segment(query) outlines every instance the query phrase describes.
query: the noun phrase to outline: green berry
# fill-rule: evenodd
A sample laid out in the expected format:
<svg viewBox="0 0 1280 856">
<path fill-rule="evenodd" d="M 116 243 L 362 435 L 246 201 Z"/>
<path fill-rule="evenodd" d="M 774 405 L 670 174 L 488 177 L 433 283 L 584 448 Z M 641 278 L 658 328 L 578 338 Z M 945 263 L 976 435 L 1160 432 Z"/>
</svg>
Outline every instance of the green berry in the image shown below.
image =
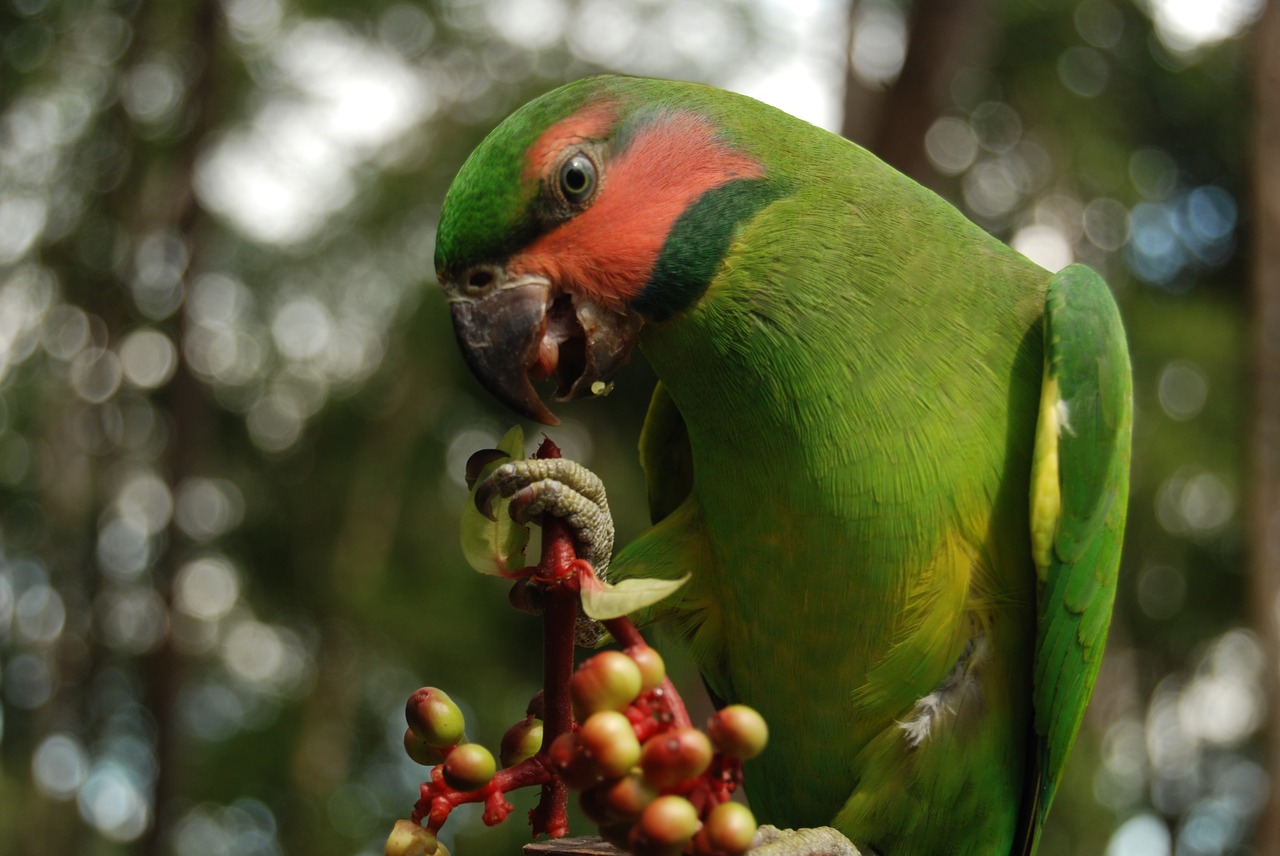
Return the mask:
<svg viewBox="0 0 1280 856">
<path fill-rule="evenodd" d="M 745 760 L 755 757 L 764 749 L 768 739 L 768 727 L 762 716 L 754 709 L 745 705 L 736 704 L 725 707 L 710 717 L 707 724 L 707 732 L 717 749 L 725 756 L 741 760 Z"/>
<path fill-rule="evenodd" d="M 677 795 L 665 795 L 657 798 L 644 809 L 636 825 L 636 838 L 657 847 L 680 847 L 692 839 L 699 829 L 700 823 L 697 812 L 688 799 Z"/>
<path fill-rule="evenodd" d="M 626 649 L 626 653 L 639 666 L 642 678 L 641 685 L 641 692 L 652 690 L 661 684 L 666 674 L 664 661 L 658 652 L 653 648 L 647 645 L 637 645 Z"/>
<path fill-rule="evenodd" d="M 430 686 L 418 689 L 410 696 L 406 705 L 406 720 L 411 730 L 430 745 L 439 748 L 445 748 L 455 745 L 464 738 L 465 722 L 460 709 L 444 691 Z"/>
<path fill-rule="evenodd" d="M 727 802 L 719 804 L 709 813 L 695 839 L 695 853 L 711 856 L 739 856 L 746 853 L 752 845 L 758 828 L 757 822 L 749 808 L 738 803 Z"/>
<path fill-rule="evenodd" d="M 446 784 L 457 791 L 466 792 L 478 790 L 488 784 L 494 777 L 496 770 L 496 762 L 490 751 L 480 744 L 464 743 L 453 748 L 446 759 L 442 770 Z"/>
<path fill-rule="evenodd" d="M 501 740 L 499 758 L 504 767 L 513 766 L 535 755 L 541 747 L 543 736 L 543 721 L 529 715 L 527 718 L 511 726 L 504 734 Z"/>
<path fill-rule="evenodd" d="M 420 737 L 410 728 L 405 731 L 403 742 L 406 753 L 413 761 L 424 766 L 432 766 L 444 762 L 445 756 L 440 749 L 433 747 Z"/>
<path fill-rule="evenodd" d="M 641 671 L 635 661 L 620 651 L 604 651 L 588 659 L 579 667 L 570 680 L 570 689 L 575 717 L 581 722 L 593 713 L 604 710 L 623 710 L 640 694 L 642 682 Z"/>
<path fill-rule="evenodd" d="M 386 842 L 385 849 L 385 856 L 449 856 L 448 852 L 437 840 L 434 834 L 417 823 L 407 819 L 401 819 L 396 822 Z"/>
<path fill-rule="evenodd" d="M 604 777 L 611 778 L 623 775 L 637 763 L 640 757 L 641 747 L 631 722 L 625 714 L 616 711 L 609 710 L 593 713 L 582 725 L 578 734 L 581 745 L 597 766 Z"/>
<path fill-rule="evenodd" d="M 680 728 L 660 733 L 650 738 L 643 746 L 640 761 L 640 765 L 647 779 L 659 790 L 704 773 L 710 763 L 713 752 L 710 741 L 704 733 L 694 728 Z"/>
</svg>

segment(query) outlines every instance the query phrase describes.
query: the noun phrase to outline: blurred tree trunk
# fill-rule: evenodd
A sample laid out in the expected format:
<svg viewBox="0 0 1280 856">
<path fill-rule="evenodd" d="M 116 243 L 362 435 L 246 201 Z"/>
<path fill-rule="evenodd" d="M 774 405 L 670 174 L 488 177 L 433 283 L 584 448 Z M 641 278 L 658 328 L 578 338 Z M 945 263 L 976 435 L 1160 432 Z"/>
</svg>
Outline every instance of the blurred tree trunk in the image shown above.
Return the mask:
<svg viewBox="0 0 1280 856">
<path fill-rule="evenodd" d="M 1251 429 L 1252 487 L 1250 533 L 1254 620 L 1270 662 L 1265 672 L 1271 707 L 1264 765 L 1272 779 L 1268 804 L 1260 816 L 1256 845 L 1258 853 L 1280 853 L 1280 732 L 1280 632 L 1276 612 L 1280 590 L 1280 239 L 1280 101 L 1280 3 L 1270 2 L 1253 34 L 1255 55 L 1255 103 L 1252 247 L 1253 255 L 1253 419 Z"/>
<path fill-rule="evenodd" d="M 885 90 L 871 89 L 861 81 L 855 71 L 851 49 L 847 49 L 843 124 L 841 130 L 845 137 L 863 145 L 903 173 L 926 185 L 935 184 L 937 177 L 925 155 L 924 138 L 929 128 L 947 107 L 950 99 L 950 83 L 960 69 L 978 59 L 983 51 L 992 21 L 986 0 L 917 0 L 911 7 L 904 65 L 896 80 Z M 860 0 L 851 0 L 849 7 L 850 36 L 856 23 Z"/>
<path fill-rule="evenodd" d="M 218 60 L 223 33 L 219 0 L 202 0 L 192 11 L 188 44 L 197 52 L 199 66 L 188 95 L 191 123 L 169 156 L 148 168 L 168 182 L 163 197 L 167 203 L 155 222 L 140 224 L 153 228 L 161 225 L 177 234 L 189 251 L 189 262 L 183 274 L 183 290 L 189 294 L 191 275 L 199 268 L 199 232 L 205 216 L 195 197 L 194 180 L 197 158 L 215 123 Z M 144 661 L 147 706 L 155 723 L 156 776 L 153 790 L 154 816 L 139 849 L 144 856 L 159 856 L 170 851 L 174 798 L 182 792 L 183 742 L 175 726 L 177 702 L 187 664 L 168 632 L 159 646 Z M 165 465 L 170 488 L 175 493 L 185 479 L 207 470 L 209 452 L 216 447 L 210 434 L 217 418 L 184 359 L 179 359 L 173 378 L 158 393 L 156 402 L 168 416 L 171 432 Z M 183 554 L 191 545 L 176 525 L 170 525 L 168 547 L 156 564 L 156 586 L 173 614 L 173 581 Z M 181 311 L 164 325 L 181 354 L 183 332 Z M 139 188 L 146 188 L 148 175 L 138 182 Z"/>
</svg>

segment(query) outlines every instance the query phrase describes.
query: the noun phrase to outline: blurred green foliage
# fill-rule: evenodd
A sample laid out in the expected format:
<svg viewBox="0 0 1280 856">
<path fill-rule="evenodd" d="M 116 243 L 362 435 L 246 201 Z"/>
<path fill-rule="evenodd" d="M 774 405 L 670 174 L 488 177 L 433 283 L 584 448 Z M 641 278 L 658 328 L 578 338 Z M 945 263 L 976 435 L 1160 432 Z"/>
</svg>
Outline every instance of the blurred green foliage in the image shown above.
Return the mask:
<svg viewBox="0 0 1280 856">
<path fill-rule="evenodd" d="M 743 71 L 807 62 L 811 79 L 840 80 L 846 10 L 842 3 L 392 0 L 0 0 L 0 853 L 373 853 L 416 797 L 417 769 L 400 750 L 403 699 L 420 684 L 441 685 L 466 707 L 470 737 L 492 744 L 521 713 L 539 678 L 537 620 L 507 609 L 503 584 L 468 571 L 456 544 L 464 461 L 515 421 L 485 397 L 459 361 L 430 261 L 438 202 L 465 155 L 508 110 L 560 82 L 604 69 L 734 83 Z M 1164 4 L 1106 0 L 989 3 L 969 62 L 951 79 L 944 112 L 926 140 L 935 186 L 982 224 L 1046 264 L 1080 258 L 1107 274 L 1129 323 L 1137 390 L 1133 495 L 1117 620 L 1100 687 L 1044 853 L 1241 852 L 1268 777 L 1250 757 L 1267 709 L 1257 687 L 1258 643 L 1243 625 L 1244 380 L 1247 26 L 1259 3 L 1205 3 L 1238 16 L 1220 37 L 1191 42 L 1160 15 Z M 622 544 L 646 525 L 635 447 L 653 375 L 637 361 L 606 403 L 567 408 L 555 441 L 609 484 Z M 513 853 L 527 834 L 518 816 L 496 831 L 464 811 L 445 830 L 455 852 Z M 891 49 L 910 24 L 906 6 L 862 1 L 857 18 Z"/>
</svg>

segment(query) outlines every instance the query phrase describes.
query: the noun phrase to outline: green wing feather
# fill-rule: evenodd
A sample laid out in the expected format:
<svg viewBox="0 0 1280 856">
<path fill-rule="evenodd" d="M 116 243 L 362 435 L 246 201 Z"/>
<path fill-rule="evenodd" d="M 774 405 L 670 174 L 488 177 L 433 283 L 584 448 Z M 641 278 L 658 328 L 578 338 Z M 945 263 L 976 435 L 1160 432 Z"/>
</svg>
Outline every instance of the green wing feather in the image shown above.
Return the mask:
<svg viewBox="0 0 1280 856">
<path fill-rule="evenodd" d="M 639 442 L 641 463 L 645 473 L 651 522 L 656 523 L 665 518 L 685 500 L 691 490 L 693 466 L 687 428 L 684 420 L 664 384 L 659 381 L 654 390 Z"/>
<path fill-rule="evenodd" d="M 1129 357 L 1119 314 L 1106 283 L 1087 267 L 1073 266 L 1056 275 L 1049 285 L 1045 314 L 1045 373 L 1032 484 L 1032 532 L 1041 584 L 1034 685 L 1034 725 L 1037 738 L 1039 775 L 1032 809 L 1028 852 L 1033 852 L 1094 684 L 1102 656 L 1114 600 L 1127 501 L 1132 413 L 1132 393 Z"/>
</svg>

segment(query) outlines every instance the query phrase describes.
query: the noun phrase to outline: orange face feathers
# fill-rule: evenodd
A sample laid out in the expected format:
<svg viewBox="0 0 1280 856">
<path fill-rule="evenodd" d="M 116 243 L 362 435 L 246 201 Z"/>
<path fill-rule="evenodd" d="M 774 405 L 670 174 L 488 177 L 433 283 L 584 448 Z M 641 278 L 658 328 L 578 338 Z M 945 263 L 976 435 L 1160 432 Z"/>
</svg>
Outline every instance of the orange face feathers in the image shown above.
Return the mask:
<svg viewBox="0 0 1280 856">
<path fill-rule="evenodd" d="M 650 117 L 623 139 L 602 140 L 597 135 L 604 125 L 611 106 L 598 103 L 550 127 L 530 149 L 526 174 L 548 184 L 557 181 L 562 163 L 579 152 L 604 163 L 595 163 L 598 187 L 584 209 L 540 236 L 510 259 L 509 268 L 515 274 L 540 273 L 569 291 L 618 308 L 645 288 L 674 223 L 704 192 L 738 179 L 763 177 L 763 165 L 723 143 L 708 120 L 692 112 L 672 112 Z"/>
</svg>

